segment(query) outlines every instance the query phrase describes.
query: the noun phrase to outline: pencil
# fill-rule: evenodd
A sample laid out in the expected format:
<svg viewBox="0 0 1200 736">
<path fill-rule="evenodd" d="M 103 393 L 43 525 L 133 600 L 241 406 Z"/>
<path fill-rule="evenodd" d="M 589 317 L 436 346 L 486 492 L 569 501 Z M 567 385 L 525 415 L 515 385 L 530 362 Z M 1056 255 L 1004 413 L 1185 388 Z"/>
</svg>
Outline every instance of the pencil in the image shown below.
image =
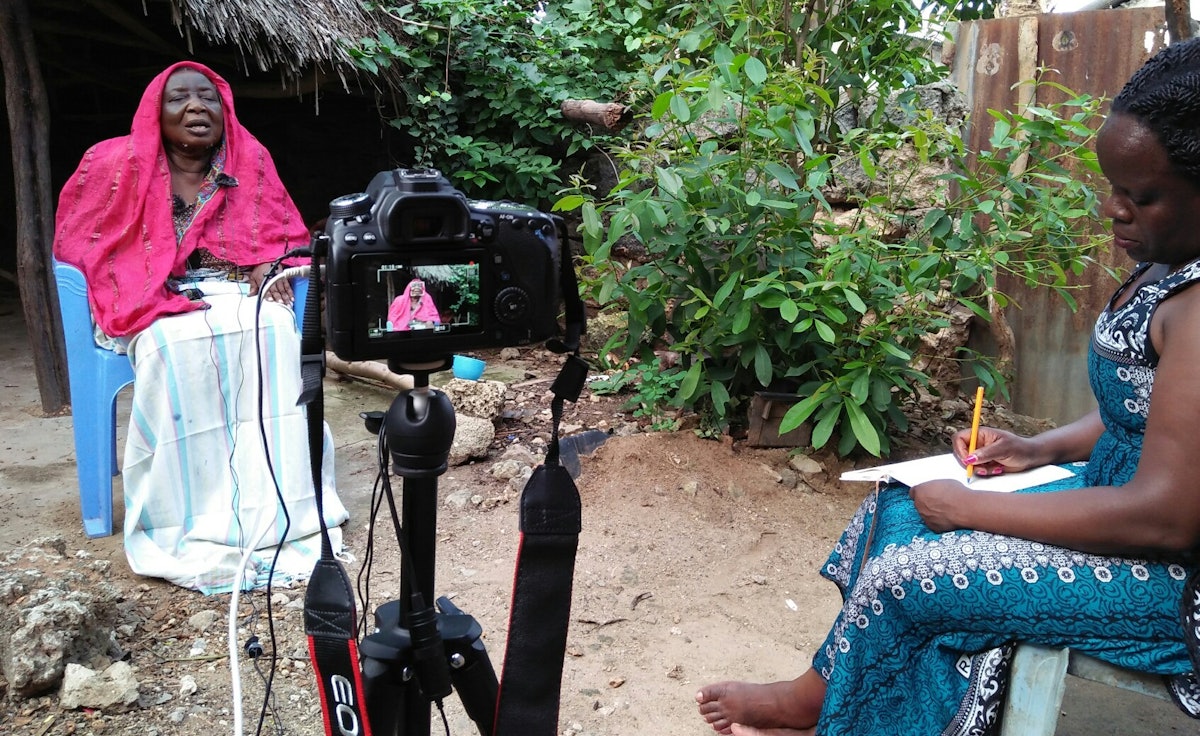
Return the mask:
<svg viewBox="0 0 1200 736">
<path fill-rule="evenodd" d="M 970 438 L 968 456 L 973 455 L 977 448 L 978 432 L 980 424 L 982 406 L 984 394 L 984 390 L 982 386 L 978 386 L 976 393 Z M 966 468 L 967 482 L 969 485 L 974 475 L 974 464 L 968 464 Z"/>
</svg>

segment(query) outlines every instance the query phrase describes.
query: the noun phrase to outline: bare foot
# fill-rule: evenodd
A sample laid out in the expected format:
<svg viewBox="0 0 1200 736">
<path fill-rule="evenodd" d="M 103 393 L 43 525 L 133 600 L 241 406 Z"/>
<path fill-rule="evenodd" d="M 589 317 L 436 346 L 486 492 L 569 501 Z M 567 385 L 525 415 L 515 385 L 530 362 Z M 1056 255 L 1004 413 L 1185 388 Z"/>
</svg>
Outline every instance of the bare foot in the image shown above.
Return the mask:
<svg viewBox="0 0 1200 736">
<path fill-rule="evenodd" d="M 777 728 L 792 729 L 808 729 L 816 726 L 825 692 L 825 682 L 815 671 L 810 670 L 796 680 L 762 684 L 739 682 L 723 682 L 701 688 L 696 697 L 701 715 L 714 730 L 722 734 L 732 734 L 734 725 L 765 729 Z M 753 734 L 754 730 L 742 732 Z"/>
<path fill-rule="evenodd" d="M 738 724 L 733 724 L 731 731 L 733 736 L 815 736 L 815 728 L 803 729 L 799 730 L 795 729 L 760 729 Z"/>
</svg>

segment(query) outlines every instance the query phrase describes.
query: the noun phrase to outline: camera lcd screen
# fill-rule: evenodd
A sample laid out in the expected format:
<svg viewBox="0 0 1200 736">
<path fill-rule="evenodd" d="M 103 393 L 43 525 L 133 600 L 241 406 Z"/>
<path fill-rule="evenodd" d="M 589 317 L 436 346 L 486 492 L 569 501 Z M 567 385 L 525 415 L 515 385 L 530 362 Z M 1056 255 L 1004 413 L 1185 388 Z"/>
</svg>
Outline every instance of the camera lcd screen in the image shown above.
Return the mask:
<svg viewBox="0 0 1200 736">
<path fill-rule="evenodd" d="M 355 299 L 365 305 L 366 333 L 370 341 L 401 342 L 421 337 L 481 332 L 480 289 L 479 259 L 485 255 L 482 250 L 469 249 L 445 254 L 413 256 L 401 256 L 397 253 L 360 255 L 353 259 L 354 282 L 366 291 Z"/>
</svg>

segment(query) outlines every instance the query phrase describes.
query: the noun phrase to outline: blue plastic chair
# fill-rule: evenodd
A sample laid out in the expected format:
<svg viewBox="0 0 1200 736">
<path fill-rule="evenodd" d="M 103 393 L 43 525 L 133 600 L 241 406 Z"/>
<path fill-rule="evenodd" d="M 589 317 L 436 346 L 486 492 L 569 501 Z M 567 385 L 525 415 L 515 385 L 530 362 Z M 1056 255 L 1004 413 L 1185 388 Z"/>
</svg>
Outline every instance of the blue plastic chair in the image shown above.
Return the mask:
<svg viewBox="0 0 1200 736">
<path fill-rule="evenodd" d="M 89 538 L 112 535 L 112 478 L 121 471 L 116 448 L 116 400 L 120 391 L 134 381 L 134 374 L 128 356 L 98 347 L 94 340 L 94 326 L 89 307 L 87 285 L 82 273 L 72 265 L 55 261 L 54 265 L 67 354 L 77 472 L 84 531 Z M 297 325 L 301 326 L 308 285 L 307 278 L 293 279 Z"/>
<path fill-rule="evenodd" d="M 1066 674 L 1164 700 L 1170 700 L 1162 676 L 1123 669 L 1066 648 L 1051 648 L 1028 643 L 1019 643 L 1014 655 L 1002 719 L 1001 736 L 1053 736 L 1056 731 L 1066 686 Z"/>
<path fill-rule="evenodd" d="M 67 357 L 77 471 L 84 530 L 88 537 L 110 536 L 112 532 L 112 479 L 120 470 L 116 447 L 116 401 L 118 393 L 133 382 L 134 374 L 128 357 L 99 347 L 95 344 L 86 283 L 81 272 L 69 264 L 55 262 L 54 271 L 57 284 Z"/>
</svg>

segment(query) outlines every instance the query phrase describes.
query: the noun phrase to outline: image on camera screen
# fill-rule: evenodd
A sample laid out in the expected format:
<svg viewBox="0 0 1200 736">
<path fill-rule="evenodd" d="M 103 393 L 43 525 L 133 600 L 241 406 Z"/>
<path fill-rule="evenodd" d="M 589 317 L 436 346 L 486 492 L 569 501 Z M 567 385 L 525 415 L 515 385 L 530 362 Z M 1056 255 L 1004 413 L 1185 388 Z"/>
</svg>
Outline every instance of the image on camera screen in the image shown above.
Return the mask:
<svg viewBox="0 0 1200 736">
<path fill-rule="evenodd" d="M 479 266 L 475 260 L 458 263 L 415 264 L 394 262 L 378 264 L 373 278 L 363 279 L 367 288 L 365 313 L 368 319 L 367 334 L 370 339 L 404 340 L 406 336 L 424 336 L 478 330 L 480 326 L 480 305 Z"/>
</svg>

